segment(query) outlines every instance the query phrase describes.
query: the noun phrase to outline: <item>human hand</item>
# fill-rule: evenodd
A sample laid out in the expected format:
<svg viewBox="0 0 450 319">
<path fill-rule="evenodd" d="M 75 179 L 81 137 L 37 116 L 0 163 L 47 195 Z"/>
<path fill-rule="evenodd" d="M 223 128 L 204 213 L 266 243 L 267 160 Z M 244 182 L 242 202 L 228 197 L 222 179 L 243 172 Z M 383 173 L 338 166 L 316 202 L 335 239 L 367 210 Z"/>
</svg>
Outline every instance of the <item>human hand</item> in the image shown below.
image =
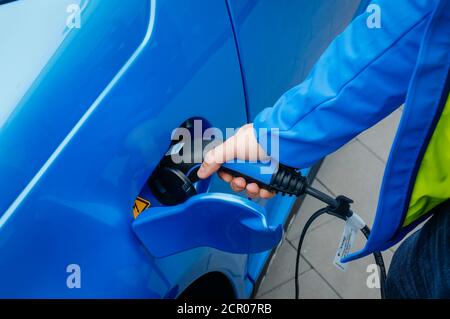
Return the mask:
<svg viewBox="0 0 450 319">
<path fill-rule="evenodd" d="M 206 154 L 203 162 L 197 173 L 198 177 L 202 179 L 207 178 L 220 169 L 221 164 L 234 159 L 238 159 L 252 161 L 264 161 L 269 159 L 263 148 L 259 145 L 255 136 L 252 124 L 246 124 L 239 129 L 234 135 L 221 144 L 217 146 Z M 259 197 L 268 199 L 273 197 L 275 193 L 259 187 L 256 183 L 247 183 L 243 177 L 235 177 L 220 170 L 218 174 L 222 180 L 230 184 L 231 189 L 236 192 L 246 190 L 248 197 L 255 198 Z"/>
</svg>

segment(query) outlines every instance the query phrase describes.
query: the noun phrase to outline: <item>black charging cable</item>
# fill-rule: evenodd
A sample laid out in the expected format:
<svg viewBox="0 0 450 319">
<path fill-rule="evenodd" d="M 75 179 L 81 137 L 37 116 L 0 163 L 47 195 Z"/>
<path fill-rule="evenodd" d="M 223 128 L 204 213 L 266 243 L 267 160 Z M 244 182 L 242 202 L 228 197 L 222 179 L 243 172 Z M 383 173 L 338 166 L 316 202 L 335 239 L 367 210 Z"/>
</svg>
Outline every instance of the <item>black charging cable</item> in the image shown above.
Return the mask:
<svg viewBox="0 0 450 319">
<path fill-rule="evenodd" d="M 276 173 L 273 175 L 268 189 L 285 195 L 296 196 L 309 195 L 327 204 L 327 207 L 320 209 L 311 216 L 306 223 L 302 231 L 297 248 L 295 280 L 295 295 L 297 300 L 299 297 L 299 264 L 302 245 L 307 232 L 312 223 L 319 217 L 324 214 L 329 214 L 346 222 L 350 219 L 353 219 L 350 222 L 357 220 L 359 224 L 357 228 L 362 232 L 367 240 L 371 232 L 369 228 L 358 215 L 353 213 L 349 206 L 354 202 L 345 196 L 338 196 L 334 198 L 312 187 L 308 179 L 297 170 L 293 168 L 280 164 Z M 378 252 L 373 253 L 375 262 L 379 269 L 381 299 L 385 299 L 385 292 L 386 272 L 382 254 Z M 268 185 L 260 185 L 265 188 Z"/>
<path fill-rule="evenodd" d="M 310 227 L 315 220 L 324 214 L 328 214 L 338 218 L 346 222 L 354 214 L 350 209 L 351 200 L 343 196 L 340 196 L 333 198 L 322 192 L 309 186 L 304 186 L 305 193 L 310 195 L 328 204 L 328 206 L 320 209 L 313 214 L 307 221 L 303 229 L 298 243 L 296 259 L 295 278 L 295 299 L 299 299 L 299 266 L 302 246 L 307 232 Z M 375 262 L 379 269 L 381 299 L 385 299 L 385 293 L 386 271 L 382 255 L 380 252 L 373 253 Z M 365 224 L 360 230 L 367 240 L 370 234 L 370 228 Z"/>
<path fill-rule="evenodd" d="M 370 229 L 358 215 L 353 213 L 350 207 L 352 200 L 344 196 L 338 196 L 334 198 L 312 187 L 306 177 L 301 174 L 297 169 L 280 164 L 277 170 L 272 176 L 269 185 L 261 183 L 257 180 L 225 168 L 221 169 L 234 176 L 242 176 L 246 179 L 248 183 L 255 182 L 261 187 L 284 195 L 294 196 L 298 197 L 304 195 L 309 195 L 325 203 L 327 207 L 320 209 L 309 218 L 302 231 L 297 249 L 295 279 L 295 294 L 297 300 L 299 297 L 299 263 L 302 245 L 307 231 L 314 220 L 324 214 L 328 214 L 347 222 L 351 222 L 351 227 L 359 229 L 368 240 L 370 233 Z M 385 299 L 385 288 L 386 274 L 384 262 L 380 251 L 373 254 L 380 273 L 380 286 L 381 298 Z"/>
</svg>

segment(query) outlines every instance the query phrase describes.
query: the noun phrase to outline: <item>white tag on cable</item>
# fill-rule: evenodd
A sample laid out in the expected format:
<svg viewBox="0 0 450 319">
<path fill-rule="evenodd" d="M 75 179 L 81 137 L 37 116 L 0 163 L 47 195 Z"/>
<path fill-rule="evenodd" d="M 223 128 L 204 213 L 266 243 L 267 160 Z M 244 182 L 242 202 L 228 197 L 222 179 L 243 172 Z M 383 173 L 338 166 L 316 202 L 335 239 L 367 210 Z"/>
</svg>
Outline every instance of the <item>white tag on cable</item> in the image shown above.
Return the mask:
<svg viewBox="0 0 450 319">
<path fill-rule="evenodd" d="M 347 256 L 351 250 L 354 242 L 357 231 L 365 227 L 365 223 L 357 214 L 353 214 L 351 217 L 346 220 L 344 229 L 336 254 L 333 263 L 338 269 L 342 271 L 346 271 L 348 267 L 348 263 L 342 263 L 341 259 Z"/>
</svg>

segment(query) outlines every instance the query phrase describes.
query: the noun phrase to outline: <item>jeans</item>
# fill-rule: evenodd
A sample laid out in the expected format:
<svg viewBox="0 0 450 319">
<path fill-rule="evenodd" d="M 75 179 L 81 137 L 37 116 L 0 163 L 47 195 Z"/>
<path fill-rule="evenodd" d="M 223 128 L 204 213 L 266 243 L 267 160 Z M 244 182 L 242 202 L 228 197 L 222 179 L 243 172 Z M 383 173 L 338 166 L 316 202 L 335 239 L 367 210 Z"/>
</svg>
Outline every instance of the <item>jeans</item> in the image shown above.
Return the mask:
<svg viewBox="0 0 450 319">
<path fill-rule="evenodd" d="M 423 227 L 414 233 L 403 242 L 394 254 L 388 273 L 386 285 L 386 294 L 387 298 L 397 299 L 442 298 L 450 298 L 450 200 L 449 200 L 434 208 L 434 214 L 423 226 Z"/>
</svg>

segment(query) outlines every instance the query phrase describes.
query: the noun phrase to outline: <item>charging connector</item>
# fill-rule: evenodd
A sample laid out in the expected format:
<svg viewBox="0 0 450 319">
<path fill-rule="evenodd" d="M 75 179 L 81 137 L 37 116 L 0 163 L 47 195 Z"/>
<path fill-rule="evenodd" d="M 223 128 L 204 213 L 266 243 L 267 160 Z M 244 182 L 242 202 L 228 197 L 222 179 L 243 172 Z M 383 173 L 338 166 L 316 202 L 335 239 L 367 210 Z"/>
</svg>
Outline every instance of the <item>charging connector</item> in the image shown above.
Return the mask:
<svg viewBox="0 0 450 319">
<path fill-rule="evenodd" d="M 324 214 L 328 214 L 352 224 L 353 229 L 359 229 L 367 239 L 371 231 L 360 217 L 353 213 L 350 207 L 353 202 L 350 198 L 343 196 L 332 197 L 311 186 L 307 178 L 296 169 L 277 163 L 270 162 L 266 163 L 227 162 L 222 165 L 221 170 L 226 172 L 236 177 L 243 177 L 249 183 L 256 183 L 262 188 L 285 195 L 300 197 L 305 194 L 313 197 L 328 205 L 319 210 L 309 218 L 302 231 L 299 241 L 296 260 L 296 298 L 299 298 L 299 263 L 303 241 L 310 226 L 317 218 Z M 149 180 L 148 183 L 156 198 L 165 205 L 177 205 L 196 195 L 197 191 L 194 184 L 198 182 L 197 171 L 202 163 L 175 163 L 172 156 L 182 154 L 193 150 L 186 150 L 184 143 L 180 142 L 171 146 Z M 385 291 L 386 271 L 381 253 L 377 252 L 373 254 L 380 271 L 381 285 L 381 295 L 384 299 Z M 190 158 L 203 158 L 198 154 L 191 154 Z M 203 152 L 203 148 L 198 151 Z"/>
</svg>

